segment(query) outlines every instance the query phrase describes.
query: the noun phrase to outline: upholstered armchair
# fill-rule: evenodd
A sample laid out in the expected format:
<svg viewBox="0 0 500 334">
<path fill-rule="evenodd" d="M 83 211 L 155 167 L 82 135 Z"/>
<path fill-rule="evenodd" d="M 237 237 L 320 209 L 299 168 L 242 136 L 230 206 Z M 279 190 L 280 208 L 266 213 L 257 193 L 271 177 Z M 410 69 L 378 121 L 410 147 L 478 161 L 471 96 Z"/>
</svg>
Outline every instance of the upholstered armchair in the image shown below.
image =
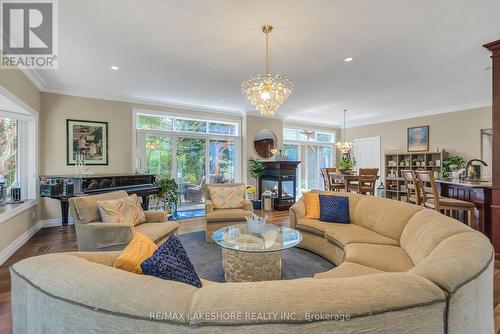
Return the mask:
<svg viewBox="0 0 500 334">
<path fill-rule="evenodd" d="M 178 223 L 173 221 L 168 221 L 166 212 L 154 211 L 145 211 L 146 222 L 135 226 L 129 224 L 119 223 L 106 223 L 102 222 L 100 213 L 96 202 L 123 198 L 128 196 L 127 192 L 122 191 L 101 194 L 88 196 L 76 197 L 69 199 L 69 204 L 70 212 L 73 218 L 77 237 L 78 249 L 81 251 L 102 251 L 121 250 L 128 244 L 133 237 L 135 231 L 142 233 L 158 244 L 163 242 L 169 236 L 177 232 Z"/>
<path fill-rule="evenodd" d="M 253 214 L 253 206 L 252 202 L 243 198 L 243 206 L 239 208 L 223 209 L 217 209 L 213 204 L 210 193 L 210 188 L 221 187 L 245 187 L 244 183 L 237 183 L 233 184 L 207 184 L 205 193 L 206 201 L 205 200 L 206 240 L 207 243 L 212 243 L 213 241 L 211 237 L 214 231 L 223 227 L 240 223 L 245 222 L 245 217 L 249 216 Z"/>
</svg>

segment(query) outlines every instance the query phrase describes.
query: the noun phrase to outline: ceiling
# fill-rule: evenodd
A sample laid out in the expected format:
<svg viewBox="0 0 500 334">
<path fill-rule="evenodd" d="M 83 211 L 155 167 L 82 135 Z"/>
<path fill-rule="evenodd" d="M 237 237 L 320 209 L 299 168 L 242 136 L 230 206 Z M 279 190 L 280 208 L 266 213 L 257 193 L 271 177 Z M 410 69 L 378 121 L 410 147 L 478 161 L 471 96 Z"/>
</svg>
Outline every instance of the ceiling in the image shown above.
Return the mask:
<svg viewBox="0 0 500 334">
<path fill-rule="evenodd" d="M 270 23 L 275 27 L 270 38 L 271 73 L 287 75 L 295 84 L 295 90 L 278 112 L 287 120 L 332 125 L 342 124 L 342 109 L 348 108 L 347 123 L 352 126 L 491 105 L 491 62 L 488 51 L 480 45 L 500 38 L 500 1 L 496 0 L 310 0 L 306 1 L 294 0 L 180 0 L 176 1 L 154 0 L 74 0 L 59 2 L 60 30 L 59 70 L 39 70 L 29 75 L 45 91 L 76 95 L 240 113 L 254 110 L 240 91 L 241 82 L 247 77 L 264 72 L 264 36 L 260 29 L 261 24 Z M 354 57 L 354 62 L 344 62 L 346 57 Z M 110 65 L 120 66 L 118 71 L 111 70 Z"/>
</svg>

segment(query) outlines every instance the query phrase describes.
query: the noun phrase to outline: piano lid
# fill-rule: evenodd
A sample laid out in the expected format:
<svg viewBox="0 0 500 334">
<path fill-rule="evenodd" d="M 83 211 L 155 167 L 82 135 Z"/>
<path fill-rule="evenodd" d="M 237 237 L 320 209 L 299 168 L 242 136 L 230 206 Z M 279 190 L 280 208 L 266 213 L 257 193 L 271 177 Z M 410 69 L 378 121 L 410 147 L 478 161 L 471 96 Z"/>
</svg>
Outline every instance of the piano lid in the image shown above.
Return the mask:
<svg viewBox="0 0 500 334">
<path fill-rule="evenodd" d="M 123 177 L 127 177 L 148 176 L 157 176 L 154 174 L 145 174 L 123 173 L 117 173 L 115 174 L 99 174 L 77 175 L 72 174 L 64 175 L 60 174 L 56 175 L 41 175 L 38 177 L 43 178 L 71 178 L 75 179 L 94 178 L 102 178 Z"/>
</svg>

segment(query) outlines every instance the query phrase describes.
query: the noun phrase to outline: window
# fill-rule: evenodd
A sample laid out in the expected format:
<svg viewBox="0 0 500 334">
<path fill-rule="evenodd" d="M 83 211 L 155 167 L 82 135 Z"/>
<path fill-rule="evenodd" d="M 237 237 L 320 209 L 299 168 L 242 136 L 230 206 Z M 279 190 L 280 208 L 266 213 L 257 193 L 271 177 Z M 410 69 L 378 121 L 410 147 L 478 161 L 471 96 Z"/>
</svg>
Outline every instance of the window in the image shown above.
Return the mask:
<svg viewBox="0 0 500 334">
<path fill-rule="evenodd" d="M 171 116 L 165 116 L 153 114 L 136 113 L 136 129 L 145 130 L 158 130 L 163 131 L 186 132 L 203 133 L 228 136 L 238 136 L 238 128 L 237 123 L 217 121 L 209 121 L 198 119 L 190 119 Z"/>
<path fill-rule="evenodd" d="M 288 128 L 284 128 L 284 132 L 283 136 L 285 141 L 299 141 L 316 142 L 333 143 L 335 140 L 335 134 L 333 133 L 322 132 L 311 130 L 307 130 Z"/>
<path fill-rule="evenodd" d="M 16 182 L 17 174 L 18 159 L 17 156 L 17 120 L 5 117 L 0 117 L 0 179 L 3 177 L 7 186 L 11 186 L 15 180 Z"/>
<path fill-rule="evenodd" d="M 207 122 L 203 121 L 190 120 L 180 119 L 176 119 L 175 122 L 175 130 L 177 131 L 190 132 L 207 132 Z"/>
<path fill-rule="evenodd" d="M 136 159 L 135 164 L 138 171 L 153 173 L 161 177 L 175 178 L 179 185 L 181 194 L 179 209 L 201 208 L 204 202 L 205 183 L 221 183 L 236 182 L 240 180 L 240 141 L 238 135 L 239 123 L 214 120 L 209 120 L 177 117 L 176 116 L 135 112 L 136 126 Z"/>
<path fill-rule="evenodd" d="M 288 128 L 284 128 L 284 155 L 287 160 L 297 160 L 302 162 L 299 166 L 298 174 L 301 176 L 298 179 L 298 194 L 301 189 L 320 189 L 324 186 L 321 173 L 321 169 L 334 166 L 335 152 L 335 133 L 311 130 L 307 131 L 300 129 Z"/>
<path fill-rule="evenodd" d="M 173 121 L 171 118 L 158 116 L 138 114 L 136 119 L 137 129 L 162 130 L 173 130 Z"/>
</svg>

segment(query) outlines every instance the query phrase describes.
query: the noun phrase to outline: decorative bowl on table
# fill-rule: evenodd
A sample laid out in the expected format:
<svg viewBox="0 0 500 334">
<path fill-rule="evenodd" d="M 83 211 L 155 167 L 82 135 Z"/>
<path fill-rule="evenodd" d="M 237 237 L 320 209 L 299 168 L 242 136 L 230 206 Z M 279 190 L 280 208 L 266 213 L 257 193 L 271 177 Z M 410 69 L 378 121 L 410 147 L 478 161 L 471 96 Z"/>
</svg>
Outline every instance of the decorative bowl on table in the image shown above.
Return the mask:
<svg viewBox="0 0 500 334">
<path fill-rule="evenodd" d="M 247 225 L 248 229 L 250 233 L 261 234 L 265 231 L 266 224 L 267 220 L 267 215 L 263 218 L 253 214 L 253 215 L 246 217 Z"/>
</svg>

